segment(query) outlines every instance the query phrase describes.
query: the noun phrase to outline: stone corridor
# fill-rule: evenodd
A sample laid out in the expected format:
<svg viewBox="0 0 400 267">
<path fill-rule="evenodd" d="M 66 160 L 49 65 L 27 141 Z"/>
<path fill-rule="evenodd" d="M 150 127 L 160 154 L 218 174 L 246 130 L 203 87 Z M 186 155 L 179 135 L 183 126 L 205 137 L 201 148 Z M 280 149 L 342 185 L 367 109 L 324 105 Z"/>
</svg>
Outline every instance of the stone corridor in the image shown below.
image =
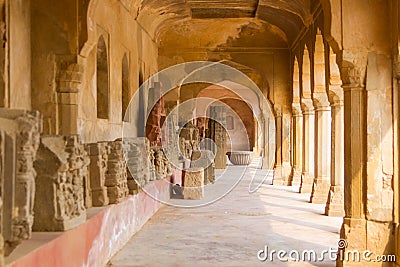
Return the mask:
<svg viewBox="0 0 400 267">
<path fill-rule="evenodd" d="M 114 267 L 147 266 L 189 266 L 220 266 L 335 266 L 335 262 L 330 261 L 328 257 L 322 262 L 281 262 L 276 259 L 272 262 L 262 262 L 257 259 L 257 252 L 267 246 L 271 249 L 290 251 L 315 250 L 318 254 L 323 250 L 337 247 L 342 219 L 333 217 L 324 216 L 325 206 L 320 204 L 309 204 L 310 194 L 298 194 L 298 187 L 271 186 L 271 176 L 258 191 L 252 194 L 249 193 L 249 187 L 256 160 L 247 169 L 241 181 L 230 193 L 215 203 L 199 208 L 179 208 L 172 206 L 165 206 L 144 226 L 142 230 L 129 241 L 127 245 L 112 258 L 109 265 Z M 247 167 L 235 166 L 230 166 L 224 171 L 217 171 L 218 180 L 210 187 L 225 187 L 228 179 L 234 179 Z"/>
<path fill-rule="evenodd" d="M 103 267 L 109 263 L 115 266 L 247 266 L 269 264 L 258 262 L 257 255 L 267 244 L 270 251 L 285 249 L 311 250 L 340 249 L 340 253 L 369 252 L 376 256 L 388 256 L 387 260 L 354 262 L 341 259 L 320 263 L 296 263 L 345 267 L 400 267 L 400 0 L 0 0 L 0 267 Z M 230 194 L 208 205 L 183 209 L 176 206 L 198 206 L 220 198 L 239 180 L 243 173 L 245 177 Z M 263 176 L 267 175 L 267 183 L 262 183 Z M 259 186 L 257 193 L 248 193 Z M 174 206 L 162 206 L 167 202 Z"/>
</svg>

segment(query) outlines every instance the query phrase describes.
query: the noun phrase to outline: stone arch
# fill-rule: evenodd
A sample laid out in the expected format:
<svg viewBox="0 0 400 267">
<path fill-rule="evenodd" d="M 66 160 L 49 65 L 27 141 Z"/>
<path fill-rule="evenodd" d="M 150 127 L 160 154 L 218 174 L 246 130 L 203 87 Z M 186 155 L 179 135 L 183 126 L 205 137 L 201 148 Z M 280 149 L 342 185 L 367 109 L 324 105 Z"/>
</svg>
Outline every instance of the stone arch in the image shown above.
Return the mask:
<svg viewBox="0 0 400 267">
<path fill-rule="evenodd" d="M 123 121 L 128 122 L 131 120 L 129 111 L 127 114 L 127 110 L 130 102 L 131 96 L 130 89 L 129 68 L 128 58 L 126 53 L 125 53 L 122 60 L 122 115 Z"/>
<path fill-rule="evenodd" d="M 325 54 L 325 45 L 323 37 L 319 29 L 318 29 L 315 37 L 315 41 L 313 63 L 313 71 L 314 69 L 313 76 L 313 96 L 314 106 L 318 107 L 323 106 L 329 106 L 327 95 L 326 73 Z"/>
<path fill-rule="evenodd" d="M 300 76 L 299 63 L 297 59 L 297 57 L 294 58 L 293 73 L 293 103 L 300 103 Z"/>
<path fill-rule="evenodd" d="M 107 45 L 102 34 L 98 40 L 96 57 L 97 56 L 96 66 L 97 96 L 96 101 L 97 99 L 97 118 L 104 119 L 109 119 L 109 75 L 108 56 Z"/>
<path fill-rule="evenodd" d="M 302 68 L 302 75 L 301 79 L 302 83 L 301 89 L 301 97 L 306 99 L 310 99 L 311 97 L 311 70 L 310 55 L 309 50 L 307 46 L 306 45 L 303 53 Z"/>
</svg>

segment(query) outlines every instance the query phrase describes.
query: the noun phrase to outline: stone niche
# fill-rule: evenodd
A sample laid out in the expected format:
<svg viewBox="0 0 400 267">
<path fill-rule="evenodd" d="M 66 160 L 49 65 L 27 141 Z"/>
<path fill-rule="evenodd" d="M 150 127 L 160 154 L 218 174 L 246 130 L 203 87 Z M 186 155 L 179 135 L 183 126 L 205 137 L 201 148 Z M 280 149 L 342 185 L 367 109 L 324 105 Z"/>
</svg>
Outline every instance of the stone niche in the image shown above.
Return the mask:
<svg viewBox="0 0 400 267">
<path fill-rule="evenodd" d="M 90 193 L 85 193 L 85 201 L 89 195 L 91 197 L 91 201 L 93 206 L 105 206 L 109 204 L 109 199 L 107 193 L 107 186 L 106 188 L 105 183 L 107 168 L 108 157 L 109 151 L 109 147 L 107 142 L 102 142 L 98 143 L 94 143 L 86 144 L 85 148 L 90 158 L 89 173 L 89 180 L 88 178 Z"/>
<path fill-rule="evenodd" d="M 14 248 L 23 241 L 31 238 L 33 219 L 34 221 L 33 212 L 35 192 L 35 182 L 36 172 L 33 166 L 34 161 L 40 141 L 40 133 L 42 129 L 42 119 L 39 112 L 7 109 L 0 109 L 0 193 L 1 197 L 0 202 L 0 229 L 4 239 L 4 252 L 6 256 L 10 254 Z"/>
<path fill-rule="evenodd" d="M 37 172 L 35 201 L 34 210 L 35 214 L 33 228 L 34 231 L 66 231 L 79 225 L 86 221 L 86 211 L 84 201 L 84 183 L 87 179 L 88 172 L 89 158 L 78 135 L 72 135 L 70 136 L 42 136 L 40 145 L 34 165 Z"/>
<path fill-rule="evenodd" d="M 152 180 L 154 180 L 155 174 L 151 175 L 151 167 L 150 160 L 148 156 L 150 153 L 150 144 L 148 139 L 144 137 L 138 137 L 136 138 L 124 138 L 124 141 L 127 146 L 126 154 L 127 166 L 127 181 L 129 190 L 129 194 L 137 194 L 141 188 L 142 188 Z"/>
<path fill-rule="evenodd" d="M 121 202 L 129 193 L 127 182 L 127 167 L 124 155 L 125 151 L 129 151 L 128 150 L 127 144 L 121 140 L 117 140 L 108 143 L 109 149 L 107 164 L 107 170 L 105 176 L 105 185 L 107 188 L 107 193 L 109 200 L 109 204 L 115 204 Z"/>
</svg>

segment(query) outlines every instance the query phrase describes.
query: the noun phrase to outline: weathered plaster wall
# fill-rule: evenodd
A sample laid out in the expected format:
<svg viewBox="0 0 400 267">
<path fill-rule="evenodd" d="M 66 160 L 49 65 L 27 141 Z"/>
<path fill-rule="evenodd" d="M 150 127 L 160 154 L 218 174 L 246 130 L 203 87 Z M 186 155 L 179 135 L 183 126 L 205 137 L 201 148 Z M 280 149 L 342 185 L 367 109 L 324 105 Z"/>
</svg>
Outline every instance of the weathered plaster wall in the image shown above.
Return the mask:
<svg viewBox="0 0 400 267">
<path fill-rule="evenodd" d="M 10 1 L 9 6 L 9 41 L 9 67 L 10 108 L 23 109 L 31 109 L 31 55 L 30 46 L 31 48 L 30 10 L 31 0 L 24 1 L 18 0 L 16 1 Z"/>
<path fill-rule="evenodd" d="M 96 106 L 96 45 L 94 45 L 87 56 L 80 59 L 84 68 L 84 76 L 81 92 L 79 96 L 80 107 L 78 116 L 79 124 L 78 128 L 85 142 L 94 142 L 102 140 L 112 140 L 121 137 L 122 133 L 122 123 L 124 114 L 122 114 L 122 60 L 125 52 L 127 56 L 129 65 L 129 84 L 132 97 L 137 92 L 139 85 L 139 70 L 142 70 L 144 81 L 151 75 L 157 72 L 157 47 L 149 35 L 142 28 L 128 10 L 121 4 L 116 5 L 108 2 L 97 6 L 89 20 L 91 21 L 92 25 L 91 31 L 89 31 L 89 38 L 97 41 L 101 34 L 106 37 L 108 41 L 109 79 L 110 90 L 109 111 L 110 109 L 109 119 L 98 119 L 94 110 Z M 137 136 L 137 123 L 138 110 L 133 110 L 130 127 L 132 130 L 132 136 Z"/>
</svg>

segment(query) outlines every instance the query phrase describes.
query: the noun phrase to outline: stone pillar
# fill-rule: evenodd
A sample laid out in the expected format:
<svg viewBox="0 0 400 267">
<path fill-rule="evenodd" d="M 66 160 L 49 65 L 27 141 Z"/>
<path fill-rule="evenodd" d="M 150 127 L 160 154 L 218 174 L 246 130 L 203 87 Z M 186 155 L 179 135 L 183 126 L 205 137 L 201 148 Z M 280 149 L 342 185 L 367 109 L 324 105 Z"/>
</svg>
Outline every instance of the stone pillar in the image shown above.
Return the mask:
<svg viewBox="0 0 400 267">
<path fill-rule="evenodd" d="M 351 125 L 351 127 L 344 127 L 345 142 L 344 167 L 345 167 L 344 202 L 345 215 L 341 231 L 341 238 L 346 239 L 349 245 L 348 249 L 356 249 L 361 250 L 366 249 L 367 236 L 365 214 L 365 193 L 364 188 L 365 184 L 363 180 L 366 175 L 364 166 L 366 160 L 364 152 L 366 144 L 365 133 L 365 88 L 364 84 L 352 77 L 347 77 L 352 80 L 343 80 L 344 100 L 344 125 Z M 344 62 L 341 71 L 348 75 L 353 70 L 353 65 Z"/>
<path fill-rule="evenodd" d="M 332 136 L 331 167 L 331 185 L 329 193 L 328 200 L 325 211 L 325 214 L 329 216 L 340 217 L 344 217 L 344 107 L 343 100 L 337 97 L 331 100 L 332 124 Z"/>
<path fill-rule="evenodd" d="M 301 178 L 303 163 L 302 164 L 303 144 L 303 115 L 301 111 L 301 107 L 300 103 L 293 103 L 293 109 L 292 107 L 293 117 L 292 129 L 293 137 L 292 136 L 293 144 L 292 150 L 293 156 L 293 165 L 290 180 L 292 186 L 301 186 Z"/>
<path fill-rule="evenodd" d="M 78 136 L 75 135 L 71 136 L 42 136 L 36 160 L 34 165 L 37 172 L 35 202 L 34 210 L 35 214 L 33 228 L 34 231 L 65 231 L 73 228 L 85 222 L 86 218 L 86 211 L 84 201 L 83 183 L 88 172 L 89 158 Z"/>
<path fill-rule="evenodd" d="M 291 172 L 290 153 L 290 139 L 291 119 L 291 115 L 282 111 L 282 107 L 278 104 L 275 108 L 276 122 L 276 161 L 274 173 L 273 185 L 289 185 L 289 180 Z"/>
<path fill-rule="evenodd" d="M 63 58 L 62 56 L 58 56 L 57 59 L 59 62 L 57 63 L 58 67 L 58 71 L 56 80 L 57 82 L 57 115 L 59 119 L 57 123 L 57 133 L 63 135 L 78 134 L 78 94 L 82 79 L 83 68 L 79 64 L 70 62 L 76 57 L 68 58 Z"/>
<path fill-rule="evenodd" d="M 284 183 L 282 180 L 282 111 L 280 106 L 276 106 L 275 109 L 276 130 L 276 152 L 275 160 L 274 173 L 273 184 L 276 185 L 283 185 Z"/>
<path fill-rule="evenodd" d="M 315 117 L 315 146 L 315 173 L 312 193 L 310 200 L 311 203 L 321 204 L 325 204 L 327 203 L 329 191 L 331 183 L 330 179 L 331 153 L 331 111 L 326 93 L 314 93 Z"/>
<path fill-rule="evenodd" d="M 210 108 L 209 131 L 209 137 L 215 142 L 216 148 L 212 147 L 210 148 L 215 155 L 215 169 L 226 169 L 226 129 L 225 131 L 226 123 L 226 106 L 212 106 Z"/>
<path fill-rule="evenodd" d="M 127 169 L 125 160 L 124 153 L 126 149 L 122 140 L 117 140 L 115 141 L 109 142 L 110 152 L 108 156 L 107 169 L 105 183 L 106 188 L 107 186 L 107 193 L 109 200 L 109 204 L 115 204 L 120 202 L 129 194 L 129 190 L 127 184 Z"/>
<path fill-rule="evenodd" d="M 315 132 L 315 116 L 314 109 L 311 99 L 302 99 L 302 103 L 303 121 L 303 162 L 302 175 L 300 189 L 300 193 L 311 193 L 313 185 L 314 177 L 314 158 L 315 148 L 314 144 Z"/>
<path fill-rule="evenodd" d="M 42 119 L 40 114 L 35 111 L 30 111 L 7 109 L 0 109 L 0 129 L 2 142 L 0 148 L 4 156 L 1 161 L 2 169 L 0 173 L 2 194 L 2 199 L 1 232 L 4 238 L 4 251 L 6 256 L 11 253 L 22 241 L 31 238 L 34 211 L 33 211 L 35 192 L 35 182 L 36 172 L 33 166 L 40 140 L 40 133 L 42 129 Z"/>
<path fill-rule="evenodd" d="M 105 142 L 98 143 L 86 144 L 85 148 L 90 158 L 89 173 L 90 187 L 91 191 L 92 203 L 93 206 L 105 206 L 109 204 L 109 199 L 107 195 L 107 188 L 105 185 L 105 177 L 107 169 L 107 164 L 109 151 L 108 144 Z"/>
</svg>

